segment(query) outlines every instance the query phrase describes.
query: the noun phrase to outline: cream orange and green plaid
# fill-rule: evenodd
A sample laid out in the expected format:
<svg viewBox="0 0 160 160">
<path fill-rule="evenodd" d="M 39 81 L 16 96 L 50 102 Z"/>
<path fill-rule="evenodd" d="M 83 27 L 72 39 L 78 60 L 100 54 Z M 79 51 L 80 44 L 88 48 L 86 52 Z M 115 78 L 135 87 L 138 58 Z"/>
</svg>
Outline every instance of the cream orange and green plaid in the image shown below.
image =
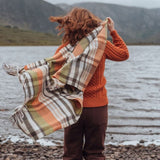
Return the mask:
<svg viewBox="0 0 160 160">
<path fill-rule="evenodd" d="M 81 114 L 83 106 L 83 93 L 85 89 L 96 69 L 103 55 L 107 40 L 107 25 L 103 24 L 95 29 L 89 34 L 81 40 L 73 47 L 69 44 L 61 49 L 59 52 L 52 57 L 26 65 L 27 69 L 18 76 L 21 83 L 22 83 L 25 95 L 25 99 L 24 104 L 16 108 L 12 118 L 17 126 L 26 134 L 36 140 L 54 132 L 55 131 L 69 126 L 77 122 Z"/>
</svg>

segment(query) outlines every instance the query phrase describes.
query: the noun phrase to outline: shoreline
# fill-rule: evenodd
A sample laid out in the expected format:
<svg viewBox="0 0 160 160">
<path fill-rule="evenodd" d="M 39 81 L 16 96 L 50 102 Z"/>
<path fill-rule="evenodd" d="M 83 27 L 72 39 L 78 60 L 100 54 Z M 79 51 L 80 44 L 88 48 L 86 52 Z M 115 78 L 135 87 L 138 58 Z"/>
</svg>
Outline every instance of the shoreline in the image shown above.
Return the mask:
<svg viewBox="0 0 160 160">
<path fill-rule="evenodd" d="M 7 137 L 5 136 L 0 136 L 0 144 L 9 143 L 7 142 L 16 143 L 23 143 L 27 144 L 34 145 L 35 143 L 45 147 L 46 146 L 63 146 L 63 137 L 57 138 L 45 137 L 40 139 L 36 141 L 35 141 L 32 139 L 26 136 L 15 136 L 11 135 Z M 138 140 L 128 140 L 118 141 L 120 142 L 113 140 L 111 140 L 105 143 L 106 147 L 107 145 L 120 146 L 126 146 L 130 145 L 133 146 L 142 145 L 146 147 L 150 145 L 160 146 L 160 142 L 159 138 L 158 140 L 150 140 L 140 139 Z"/>
<path fill-rule="evenodd" d="M 15 47 L 19 46 L 17 47 L 22 46 L 22 47 L 25 46 L 23 47 L 37 46 L 57 46 L 61 45 L 61 43 L 59 44 L 50 44 L 52 43 L 48 44 L 44 44 L 36 43 L 38 44 L 33 44 L 27 43 L 29 44 L 0 44 L 0 47 Z M 155 44 L 147 43 L 149 44 L 145 43 L 147 44 L 143 43 L 138 44 L 134 43 L 128 43 L 127 46 L 159 46 L 160 44 L 159 42 L 159 44 Z"/>
<path fill-rule="evenodd" d="M 0 145 L 0 160 L 38 160 L 36 159 L 43 160 L 62 160 L 63 154 L 63 146 L 43 146 L 37 143 L 31 144 L 24 142 L 18 142 L 14 143 L 10 141 L 8 141 Z M 105 149 L 104 154 L 108 160 L 151 160 L 149 159 L 156 160 L 160 160 L 160 145 L 158 146 L 151 144 L 147 146 L 141 145 L 139 144 L 135 146 L 133 145 L 117 145 L 119 146 L 109 144 L 105 145 Z"/>
</svg>

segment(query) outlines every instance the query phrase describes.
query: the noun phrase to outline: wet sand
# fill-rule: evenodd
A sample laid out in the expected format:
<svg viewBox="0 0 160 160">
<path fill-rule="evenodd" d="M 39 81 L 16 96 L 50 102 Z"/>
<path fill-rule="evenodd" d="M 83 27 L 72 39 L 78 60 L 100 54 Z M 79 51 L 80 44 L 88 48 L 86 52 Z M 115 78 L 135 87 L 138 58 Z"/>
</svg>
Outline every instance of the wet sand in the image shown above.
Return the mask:
<svg viewBox="0 0 160 160">
<path fill-rule="evenodd" d="M 0 145 L 0 160 L 62 160 L 63 154 L 63 147 L 61 146 L 43 146 L 39 144 L 35 143 L 36 144 L 29 144 L 24 142 L 22 143 L 19 142 L 15 143 L 8 141 Z M 135 146 L 131 145 L 121 145 L 117 146 L 111 145 L 106 145 L 104 153 L 106 157 L 106 160 L 160 160 L 160 146 L 152 145 L 145 146 L 138 144 L 140 145 Z"/>
</svg>

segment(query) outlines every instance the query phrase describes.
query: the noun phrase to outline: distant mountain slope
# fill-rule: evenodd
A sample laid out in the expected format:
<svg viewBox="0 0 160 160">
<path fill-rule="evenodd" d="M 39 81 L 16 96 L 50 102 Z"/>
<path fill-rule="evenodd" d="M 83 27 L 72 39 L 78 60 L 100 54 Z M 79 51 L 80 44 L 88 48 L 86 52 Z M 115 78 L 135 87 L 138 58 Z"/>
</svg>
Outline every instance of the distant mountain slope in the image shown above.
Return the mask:
<svg viewBox="0 0 160 160">
<path fill-rule="evenodd" d="M 48 18 L 52 15 L 55 16 L 65 15 L 67 11 L 74 7 L 81 7 L 86 8 L 102 19 L 104 19 L 109 16 L 112 17 L 115 22 L 115 26 L 119 33 L 127 43 L 143 43 L 160 44 L 160 9 L 148 9 L 135 7 L 131 7 L 102 3 L 78 3 L 71 5 L 64 4 L 60 4 L 54 5 L 49 3 L 42 0 L 0 0 L 0 25 L 7 25 L 16 26 L 21 29 L 30 30 L 41 32 L 49 32 L 56 33 L 55 27 L 58 24 L 49 22 Z"/>
<path fill-rule="evenodd" d="M 43 32 L 53 32 L 55 25 L 55 24 L 49 22 L 48 17 L 52 15 L 64 15 L 65 13 L 65 11 L 60 8 L 59 7 L 46 2 L 42 0 L 0 0 L 0 25 L 5 25 L 18 26 L 19 28 L 26 29 Z"/>
<path fill-rule="evenodd" d="M 130 7 L 112 4 L 100 3 L 93 3 L 90 2 L 86 3 L 78 3 L 74 4 L 69 8 L 67 4 L 66 9 L 66 11 L 73 7 L 79 7 L 86 8 L 102 19 L 104 19 L 109 16 L 115 21 L 115 24 L 116 28 L 122 37 L 130 43 L 160 43 L 160 9 L 149 9 L 134 7 Z M 63 6 L 63 9 L 65 9 L 65 5 L 58 5 L 59 7 Z"/>
</svg>

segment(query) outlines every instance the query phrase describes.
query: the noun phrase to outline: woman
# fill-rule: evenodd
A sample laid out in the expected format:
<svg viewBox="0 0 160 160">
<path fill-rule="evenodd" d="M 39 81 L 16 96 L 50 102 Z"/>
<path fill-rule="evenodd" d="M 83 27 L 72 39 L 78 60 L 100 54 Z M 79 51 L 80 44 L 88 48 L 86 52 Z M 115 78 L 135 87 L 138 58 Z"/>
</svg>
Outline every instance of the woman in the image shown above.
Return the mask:
<svg viewBox="0 0 160 160">
<path fill-rule="evenodd" d="M 108 17 L 108 21 L 107 23 L 108 29 L 113 40 L 113 44 L 109 41 L 107 41 L 103 55 L 101 60 L 92 78 L 89 83 L 84 92 L 83 111 L 81 116 L 77 123 L 69 127 L 64 130 L 64 153 L 63 160 L 82 160 L 84 156 L 85 160 L 92 160 L 94 159 L 99 160 L 103 160 L 106 158 L 103 154 L 104 148 L 105 134 L 107 126 L 108 116 L 108 104 L 107 91 L 105 87 L 106 81 L 105 76 L 104 78 L 105 60 L 107 59 L 115 61 L 123 61 L 129 58 L 129 53 L 126 44 L 118 34 L 114 27 L 114 23 L 112 19 Z M 50 17 L 50 22 L 58 22 L 59 24 L 58 28 L 60 33 L 64 33 L 63 38 L 63 44 L 58 48 L 57 52 L 62 48 L 69 43 L 74 46 L 76 43 L 97 27 L 101 25 L 102 20 L 92 14 L 92 13 L 85 9 L 79 8 L 75 8 L 66 15 L 67 16 L 61 17 Z"/>
</svg>

